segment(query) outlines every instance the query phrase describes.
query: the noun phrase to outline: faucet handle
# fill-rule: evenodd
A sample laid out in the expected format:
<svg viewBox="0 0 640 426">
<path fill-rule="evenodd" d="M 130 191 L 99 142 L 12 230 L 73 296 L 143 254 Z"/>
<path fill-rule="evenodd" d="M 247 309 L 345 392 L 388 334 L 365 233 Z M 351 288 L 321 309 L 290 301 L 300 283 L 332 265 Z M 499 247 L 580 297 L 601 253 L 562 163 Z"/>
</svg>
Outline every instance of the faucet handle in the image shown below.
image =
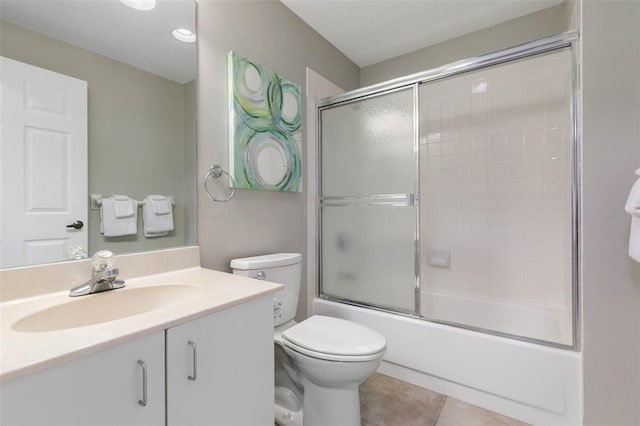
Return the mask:
<svg viewBox="0 0 640 426">
<path fill-rule="evenodd" d="M 94 272 L 98 272 L 113 268 L 116 262 L 116 258 L 112 252 L 107 250 L 101 250 L 96 252 L 92 258 L 93 264 L 93 268 Z"/>
</svg>

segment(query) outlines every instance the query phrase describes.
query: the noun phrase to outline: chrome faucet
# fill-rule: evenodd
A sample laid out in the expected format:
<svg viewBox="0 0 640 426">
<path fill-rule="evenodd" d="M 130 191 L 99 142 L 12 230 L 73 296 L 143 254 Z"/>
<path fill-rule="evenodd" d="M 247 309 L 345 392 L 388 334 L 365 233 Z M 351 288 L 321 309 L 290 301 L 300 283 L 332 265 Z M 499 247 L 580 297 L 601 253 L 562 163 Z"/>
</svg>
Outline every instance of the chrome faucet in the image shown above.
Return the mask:
<svg viewBox="0 0 640 426">
<path fill-rule="evenodd" d="M 115 263 L 115 258 L 112 252 L 103 250 L 96 253 L 93 258 L 93 271 L 91 279 L 85 283 L 71 289 L 69 295 L 70 297 L 74 297 L 116 289 L 121 288 L 125 286 L 125 281 L 116 279 L 119 273 L 118 268 L 114 267 Z"/>
</svg>

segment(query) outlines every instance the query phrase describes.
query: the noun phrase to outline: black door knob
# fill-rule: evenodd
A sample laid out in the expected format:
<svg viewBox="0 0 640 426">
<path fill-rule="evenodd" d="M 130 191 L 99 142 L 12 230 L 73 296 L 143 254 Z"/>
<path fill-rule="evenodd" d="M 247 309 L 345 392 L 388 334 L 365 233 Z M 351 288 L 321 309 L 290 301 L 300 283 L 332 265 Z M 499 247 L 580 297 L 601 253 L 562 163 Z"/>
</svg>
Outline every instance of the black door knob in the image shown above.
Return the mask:
<svg viewBox="0 0 640 426">
<path fill-rule="evenodd" d="M 83 228 L 84 224 L 82 221 L 78 220 L 69 225 L 66 225 L 67 228 L 73 228 L 78 230 Z"/>
</svg>

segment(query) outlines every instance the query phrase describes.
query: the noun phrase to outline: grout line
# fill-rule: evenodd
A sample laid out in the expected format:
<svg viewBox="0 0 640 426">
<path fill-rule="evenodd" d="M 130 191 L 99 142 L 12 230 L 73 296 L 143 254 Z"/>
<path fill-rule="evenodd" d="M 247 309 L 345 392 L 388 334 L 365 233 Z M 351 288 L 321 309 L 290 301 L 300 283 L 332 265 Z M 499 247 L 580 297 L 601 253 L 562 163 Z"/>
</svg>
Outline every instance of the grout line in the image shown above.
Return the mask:
<svg viewBox="0 0 640 426">
<path fill-rule="evenodd" d="M 445 398 L 440 409 L 438 413 L 438 415 L 434 424 L 434 426 L 437 426 L 441 415 L 445 405 L 448 399 L 448 398 L 446 395 Z M 441 393 L 440 395 L 442 395 Z"/>
</svg>

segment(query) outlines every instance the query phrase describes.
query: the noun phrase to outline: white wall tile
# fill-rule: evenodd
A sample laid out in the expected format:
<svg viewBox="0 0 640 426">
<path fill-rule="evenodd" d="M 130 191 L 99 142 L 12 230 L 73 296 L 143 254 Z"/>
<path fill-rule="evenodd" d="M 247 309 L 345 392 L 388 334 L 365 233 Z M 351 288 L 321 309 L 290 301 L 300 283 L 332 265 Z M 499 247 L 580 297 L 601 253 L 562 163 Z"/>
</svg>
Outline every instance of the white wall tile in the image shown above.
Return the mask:
<svg viewBox="0 0 640 426">
<path fill-rule="evenodd" d="M 566 65 L 560 53 L 531 59 L 425 85 L 420 89 L 421 103 L 427 111 L 422 120 L 432 124 L 429 130 L 421 129 L 421 139 L 432 143 L 421 145 L 421 165 L 427 172 L 421 174 L 421 193 L 422 201 L 421 234 L 422 249 L 451 250 L 451 267 L 437 268 L 422 264 L 422 289 L 498 299 L 505 301 L 560 308 L 565 306 L 570 294 L 571 262 L 569 137 Z"/>
<path fill-rule="evenodd" d="M 439 143 L 432 143 L 428 144 L 427 149 L 427 155 L 430 156 L 438 156 L 442 155 L 442 144 L 438 142 Z"/>
</svg>

